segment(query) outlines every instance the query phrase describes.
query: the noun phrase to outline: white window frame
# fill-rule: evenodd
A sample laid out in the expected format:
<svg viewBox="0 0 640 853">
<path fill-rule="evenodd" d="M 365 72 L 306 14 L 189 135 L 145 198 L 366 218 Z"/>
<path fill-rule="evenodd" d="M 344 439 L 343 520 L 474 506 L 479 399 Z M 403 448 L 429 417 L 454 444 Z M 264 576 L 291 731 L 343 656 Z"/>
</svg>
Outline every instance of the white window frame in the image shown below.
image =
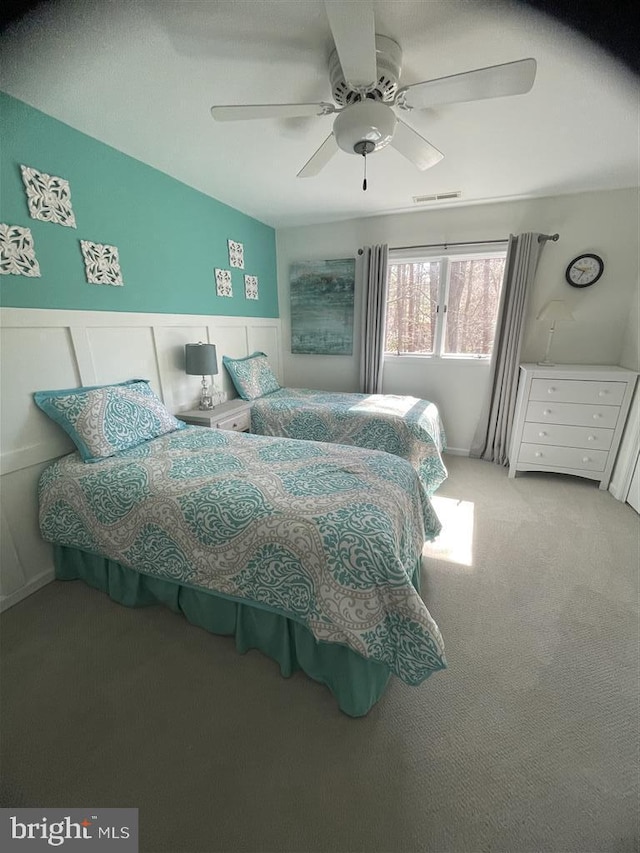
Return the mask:
<svg viewBox="0 0 640 853">
<path fill-rule="evenodd" d="M 388 264 L 397 264 L 423 263 L 436 260 L 440 260 L 440 281 L 436 311 L 436 321 L 434 333 L 434 347 L 432 353 L 397 353 L 384 350 L 384 359 L 405 359 L 467 361 L 473 362 L 490 360 L 491 355 L 462 353 L 447 354 L 443 353 L 446 330 L 450 277 L 450 261 L 474 260 L 499 257 L 506 258 L 507 241 L 505 241 L 502 248 L 496 248 L 494 243 L 490 249 L 475 249 L 469 252 L 426 249 L 418 253 L 406 254 L 406 250 L 390 250 Z"/>
</svg>

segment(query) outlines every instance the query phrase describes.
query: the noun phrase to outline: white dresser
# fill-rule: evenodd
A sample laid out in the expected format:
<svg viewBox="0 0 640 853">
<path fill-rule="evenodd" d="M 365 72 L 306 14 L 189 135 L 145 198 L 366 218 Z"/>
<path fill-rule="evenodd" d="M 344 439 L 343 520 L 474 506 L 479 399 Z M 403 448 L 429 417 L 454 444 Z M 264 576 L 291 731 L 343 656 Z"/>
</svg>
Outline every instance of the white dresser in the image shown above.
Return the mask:
<svg viewBox="0 0 640 853">
<path fill-rule="evenodd" d="M 637 379 L 636 372 L 615 366 L 575 365 L 555 365 L 547 368 L 536 364 L 522 364 L 520 368 L 520 377 L 510 453 L 509 477 L 514 477 L 517 471 L 550 471 L 570 474 L 600 481 L 600 489 L 607 489 Z"/>
</svg>

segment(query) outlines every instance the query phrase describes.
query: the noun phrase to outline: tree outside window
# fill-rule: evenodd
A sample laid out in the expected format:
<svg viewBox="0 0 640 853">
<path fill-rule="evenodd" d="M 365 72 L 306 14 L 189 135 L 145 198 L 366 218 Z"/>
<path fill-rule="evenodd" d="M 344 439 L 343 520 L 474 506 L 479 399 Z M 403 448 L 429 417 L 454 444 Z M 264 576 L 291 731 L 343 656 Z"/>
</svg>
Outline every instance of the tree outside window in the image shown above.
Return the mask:
<svg viewBox="0 0 640 853">
<path fill-rule="evenodd" d="M 491 355 L 495 332 L 506 254 L 502 251 L 469 255 L 450 255 L 390 262 L 388 269 L 388 292 L 385 339 L 385 353 L 398 355 L 422 355 L 460 357 L 487 357 Z"/>
</svg>

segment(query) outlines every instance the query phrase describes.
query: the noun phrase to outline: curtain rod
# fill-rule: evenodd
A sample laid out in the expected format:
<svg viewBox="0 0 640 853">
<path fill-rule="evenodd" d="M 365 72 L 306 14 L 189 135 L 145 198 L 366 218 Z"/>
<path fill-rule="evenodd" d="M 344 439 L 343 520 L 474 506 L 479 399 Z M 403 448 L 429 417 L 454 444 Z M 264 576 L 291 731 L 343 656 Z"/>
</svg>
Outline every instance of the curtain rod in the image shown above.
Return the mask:
<svg viewBox="0 0 640 853">
<path fill-rule="evenodd" d="M 390 247 L 390 251 L 413 249 L 436 248 L 447 248 L 453 246 L 459 246 L 482 245 L 495 244 L 499 243 L 503 244 L 508 242 L 508 237 L 498 240 L 467 241 L 459 242 L 446 242 L 435 244 L 430 244 L 394 247 Z M 540 234 L 538 237 L 538 242 L 550 240 L 556 243 L 559 239 L 559 233 L 551 235 Z M 363 250 L 359 249 L 357 254 L 362 254 Z"/>
</svg>

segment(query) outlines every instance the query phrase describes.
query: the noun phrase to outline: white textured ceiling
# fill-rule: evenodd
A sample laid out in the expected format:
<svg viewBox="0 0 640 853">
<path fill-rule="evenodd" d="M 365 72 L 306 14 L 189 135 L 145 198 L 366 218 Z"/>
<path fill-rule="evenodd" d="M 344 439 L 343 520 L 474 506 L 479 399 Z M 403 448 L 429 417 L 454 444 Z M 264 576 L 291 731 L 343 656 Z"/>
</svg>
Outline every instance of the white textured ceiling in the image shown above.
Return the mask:
<svg viewBox="0 0 640 853">
<path fill-rule="evenodd" d="M 638 78 L 584 38 L 521 5 L 477 0 L 374 0 L 376 31 L 399 42 L 403 51 L 403 85 L 532 56 L 539 64 L 534 88 L 527 95 L 446 106 L 411 113 L 406 120 L 445 154 L 444 161 L 421 173 L 391 147 L 368 157 L 369 191 L 361 192 L 362 158 L 339 152 L 316 178 L 298 179 L 295 175 L 331 130 L 332 117 L 216 123 L 209 114 L 211 104 L 331 101 L 327 64 L 332 42 L 323 0 L 65 0 L 46 4 L 4 32 L 0 46 L 2 89 L 39 109 L 275 227 L 417 209 L 412 196 L 460 190 L 460 204 L 638 186 L 639 163 Z"/>
</svg>

